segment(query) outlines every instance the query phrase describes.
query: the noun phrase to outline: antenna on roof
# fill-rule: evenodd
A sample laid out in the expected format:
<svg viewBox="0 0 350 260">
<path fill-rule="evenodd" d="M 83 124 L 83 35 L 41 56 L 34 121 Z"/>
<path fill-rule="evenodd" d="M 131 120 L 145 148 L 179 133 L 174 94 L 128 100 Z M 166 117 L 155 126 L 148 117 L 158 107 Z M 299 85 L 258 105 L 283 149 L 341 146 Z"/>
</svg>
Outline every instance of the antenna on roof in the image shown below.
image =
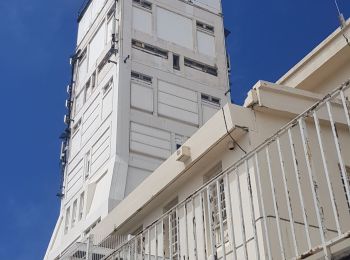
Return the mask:
<svg viewBox="0 0 350 260">
<path fill-rule="evenodd" d="M 340 10 L 337 0 L 335 0 L 335 4 L 338 12 L 338 17 L 340 24 L 340 26 L 342 30 L 344 29 L 346 25 L 346 21 L 343 14 Z M 343 36 L 346 41 L 348 46 L 350 46 L 350 42 L 348 38 L 343 31 Z"/>
<path fill-rule="evenodd" d="M 338 12 L 338 17 L 340 24 L 341 28 L 344 28 L 346 24 L 346 21 L 344 17 L 343 13 L 341 13 L 337 0 L 335 0 L 335 4 Z"/>
</svg>

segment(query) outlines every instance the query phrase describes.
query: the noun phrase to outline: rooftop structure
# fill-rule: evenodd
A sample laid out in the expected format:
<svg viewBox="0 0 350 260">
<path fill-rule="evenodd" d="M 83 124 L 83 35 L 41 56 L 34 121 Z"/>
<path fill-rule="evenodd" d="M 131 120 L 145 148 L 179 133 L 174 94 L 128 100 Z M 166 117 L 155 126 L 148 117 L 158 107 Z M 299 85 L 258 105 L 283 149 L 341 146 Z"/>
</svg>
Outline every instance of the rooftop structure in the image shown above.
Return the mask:
<svg viewBox="0 0 350 260">
<path fill-rule="evenodd" d="M 76 52 L 71 59 L 72 67 L 72 81 L 68 88 L 68 98 L 66 103 L 68 110 L 65 120 L 67 128 L 62 137 L 63 141 L 61 154 L 62 170 L 61 211 L 46 254 L 46 259 L 54 259 L 68 248 L 71 244 L 88 235 L 93 228 L 100 222 L 129 194 L 176 150 L 230 99 L 228 91 L 228 72 L 221 4 L 219 0 L 174 1 L 162 0 L 92 0 L 85 3 L 78 19 L 79 23 Z"/>
</svg>

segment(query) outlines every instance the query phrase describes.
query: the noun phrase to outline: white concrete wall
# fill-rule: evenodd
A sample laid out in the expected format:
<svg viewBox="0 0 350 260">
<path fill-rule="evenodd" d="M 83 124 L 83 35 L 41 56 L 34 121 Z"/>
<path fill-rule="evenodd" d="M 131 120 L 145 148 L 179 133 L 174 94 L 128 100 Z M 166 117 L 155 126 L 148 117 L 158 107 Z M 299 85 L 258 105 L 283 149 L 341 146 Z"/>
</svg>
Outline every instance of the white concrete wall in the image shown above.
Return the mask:
<svg viewBox="0 0 350 260">
<path fill-rule="evenodd" d="M 77 49 L 86 56 L 79 61 L 74 78 L 76 83 L 73 92 L 74 104 L 72 129 L 75 128 L 70 144 L 69 160 L 64 181 L 65 195 L 62 201 L 60 217 L 50 243 L 45 259 L 53 259 L 61 253 L 74 241 L 83 237 L 95 224 L 106 216 L 126 195 L 130 193 L 188 138 L 220 107 L 216 105 L 209 107 L 202 105 L 201 92 L 219 99 L 222 105 L 227 102 L 224 94 L 228 85 L 222 16 L 218 14 L 221 8 L 218 1 L 213 2 L 199 1 L 193 4 L 180 1 L 151 1 L 153 10 L 148 10 L 135 4 L 130 0 L 117 2 L 115 16 L 112 12 L 116 1 L 112 0 L 93 0 L 80 21 L 78 30 Z M 169 51 L 168 60 L 135 49 L 131 47 L 132 38 Z M 184 66 L 184 56 L 218 68 L 218 77 Z M 205 41 L 208 37 L 197 38 L 196 19 L 214 26 L 215 32 L 209 35 L 210 43 L 207 47 Z M 69 225 L 65 232 L 65 223 L 71 221 L 74 204 L 78 205 L 84 195 L 84 204 L 83 219 L 77 219 L 74 226 Z M 113 28 L 116 35 L 118 53 L 109 58 L 115 62 L 102 64 L 104 58 L 111 47 Z M 131 70 L 153 77 L 152 85 L 130 79 Z M 180 70 L 174 70 L 173 65 L 172 52 L 180 56 Z M 183 23 L 188 37 L 184 37 L 182 30 L 167 30 L 168 26 L 178 26 Z M 66 217 L 68 208 L 70 213 Z"/>
</svg>

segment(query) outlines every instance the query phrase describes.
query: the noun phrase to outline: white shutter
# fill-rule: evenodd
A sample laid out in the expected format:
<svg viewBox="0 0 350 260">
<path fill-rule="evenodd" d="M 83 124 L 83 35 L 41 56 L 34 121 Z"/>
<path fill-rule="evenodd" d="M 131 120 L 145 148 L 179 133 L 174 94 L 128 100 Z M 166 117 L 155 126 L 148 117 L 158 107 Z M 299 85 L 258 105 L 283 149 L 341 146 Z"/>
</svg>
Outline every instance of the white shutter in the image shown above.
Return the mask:
<svg viewBox="0 0 350 260">
<path fill-rule="evenodd" d="M 96 62 L 100 56 L 103 51 L 106 44 L 106 25 L 107 24 L 103 23 L 98 30 L 90 43 L 89 50 L 89 71 L 91 72 L 92 69 L 96 66 Z"/>
<path fill-rule="evenodd" d="M 199 31 L 197 31 L 197 38 L 198 50 L 200 53 L 211 57 L 215 57 L 215 39 L 213 35 L 210 35 L 207 33 Z"/>
</svg>

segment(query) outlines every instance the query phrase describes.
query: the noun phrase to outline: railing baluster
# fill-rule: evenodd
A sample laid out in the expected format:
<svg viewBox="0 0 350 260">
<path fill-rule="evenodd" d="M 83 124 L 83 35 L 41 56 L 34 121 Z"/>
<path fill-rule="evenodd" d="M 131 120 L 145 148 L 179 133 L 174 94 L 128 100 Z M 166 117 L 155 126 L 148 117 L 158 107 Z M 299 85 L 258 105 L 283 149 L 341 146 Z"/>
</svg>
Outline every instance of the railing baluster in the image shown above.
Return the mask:
<svg viewBox="0 0 350 260">
<path fill-rule="evenodd" d="M 144 260 L 145 258 L 145 237 L 142 231 L 141 236 L 141 259 Z"/>
<path fill-rule="evenodd" d="M 211 252 L 213 259 L 217 259 L 217 255 L 215 243 L 215 236 L 213 224 L 214 213 L 211 206 L 212 196 L 210 190 L 210 186 L 207 186 L 206 190 L 207 194 L 207 203 L 208 211 L 209 229 L 209 236 L 210 242 Z"/>
<path fill-rule="evenodd" d="M 151 246 L 150 233 L 150 229 L 152 228 L 148 228 L 147 233 L 147 235 L 148 239 L 147 237 L 148 241 L 148 260 L 151 260 Z"/>
<path fill-rule="evenodd" d="M 273 203 L 276 220 L 277 230 L 278 234 L 279 244 L 281 251 L 281 255 L 282 259 L 286 259 L 284 248 L 282 235 L 281 230 L 280 218 L 279 214 L 277 201 L 276 196 L 276 191 L 273 179 L 272 169 L 270 155 L 269 149 L 269 145 L 267 145 L 265 150 L 268 166 L 269 179 L 270 181 L 272 195 L 273 199 Z"/>
<path fill-rule="evenodd" d="M 260 252 L 258 243 L 257 238 L 256 222 L 255 215 L 254 206 L 253 193 L 251 181 L 250 172 L 249 167 L 248 160 L 249 159 L 245 160 L 245 165 L 247 177 L 248 190 L 249 194 L 249 201 L 250 207 L 251 219 L 253 230 L 254 240 L 255 246 L 256 256 L 258 260 L 260 259 Z"/>
<path fill-rule="evenodd" d="M 137 260 L 138 260 L 138 246 L 139 236 L 136 236 L 135 238 L 134 253 L 134 259 Z"/>
<path fill-rule="evenodd" d="M 288 182 L 285 170 L 285 164 L 280 142 L 280 138 L 278 136 L 277 140 L 277 144 L 279 157 L 280 165 L 282 173 L 284 188 L 286 200 L 288 211 L 289 221 L 292 234 L 293 242 L 296 257 L 297 255 L 298 257 L 299 253 L 297 242 L 294 225 L 294 220 L 292 208 L 292 204 L 290 196 L 290 194 L 287 183 L 289 183 Z"/>
<path fill-rule="evenodd" d="M 195 206 L 194 199 L 193 196 L 191 200 L 192 208 L 192 221 L 193 233 L 194 247 L 194 251 L 195 259 L 198 260 L 198 253 L 197 242 L 196 225 L 196 218 L 197 220 L 195 213 Z"/>
<path fill-rule="evenodd" d="M 189 258 L 189 248 L 188 233 L 188 229 L 187 212 L 187 202 L 185 202 L 184 205 L 184 209 L 185 225 L 185 229 L 184 234 L 185 232 L 185 236 L 186 242 L 185 240 L 186 248 L 186 256 L 183 258 Z"/>
<path fill-rule="evenodd" d="M 169 259 L 172 260 L 173 260 L 173 256 L 172 243 L 172 223 L 171 216 L 172 212 L 171 211 L 168 217 L 169 225 L 168 224 L 169 234 Z"/>
<path fill-rule="evenodd" d="M 221 198 L 221 193 L 219 180 L 217 180 L 216 183 L 217 199 L 218 207 L 220 232 L 222 252 L 223 256 L 222 260 L 226 260 L 226 252 L 225 243 L 224 228 L 222 211 Z"/>
<path fill-rule="evenodd" d="M 205 259 L 208 259 L 208 249 L 207 242 L 205 236 L 207 232 L 206 233 L 205 216 L 205 206 L 204 201 L 203 192 L 204 191 L 200 192 L 200 198 L 201 216 L 203 224 L 202 228 L 204 236 L 203 237 L 204 253 Z M 208 217 L 209 219 L 209 214 Z"/>
<path fill-rule="evenodd" d="M 316 111 L 314 111 L 313 116 L 316 128 L 317 136 L 320 150 L 321 154 L 322 161 L 328 189 L 330 197 L 332 208 L 336 224 L 337 230 L 339 237 L 341 234 L 341 229 L 339 221 L 339 216 L 337 208 L 336 201 L 334 195 L 334 193 L 328 169 L 323 142 L 321 132 L 321 130 L 318 117 Z"/>
<path fill-rule="evenodd" d="M 239 206 L 240 215 L 240 219 L 242 226 L 242 241 L 244 257 L 247 260 L 248 260 L 247 242 L 246 237 L 245 225 L 244 218 L 242 202 L 242 197 L 240 185 L 238 168 L 236 168 L 236 179 L 237 177 L 236 186 L 238 194 Z"/>
<path fill-rule="evenodd" d="M 350 210 L 350 196 L 349 181 L 347 177 L 347 174 L 343 158 L 342 159 L 341 149 L 338 136 L 338 132 L 336 127 L 335 122 L 333 118 L 331 105 L 329 101 L 326 102 L 329 117 L 333 135 L 333 137 L 335 145 L 338 158 L 339 165 L 346 192 L 348 200 L 348 206 Z"/>
<path fill-rule="evenodd" d="M 349 109 L 347 105 L 346 99 L 344 93 L 343 89 L 342 91 L 341 89 L 340 94 L 342 102 L 345 115 L 347 123 L 349 129 L 350 131 L 350 114 L 349 116 L 350 112 Z"/>
<path fill-rule="evenodd" d="M 323 214 L 320 203 L 317 188 L 318 190 L 317 182 L 315 179 L 314 168 L 312 159 L 311 146 L 306 127 L 304 118 L 299 118 L 299 126 L 301 134 L 305 159 L 310 183 L 314 206 L 315 208 L 317 220 L 319 226 L 322 245 L 323 247 L 326 259 L 331 259 L 330 253 L 328 248 L 325 244 L 325 231 L 323 217 L 321 214 Z"/>
<path fill-rule="evenodd" d="M 225 196 L 227 208 L 227 212 L 228 220 L 227 219 L 229 229 L 231 234 L 232 245 L 233 255 L 233 260 L 236 260 L 237 258 L 236 246 L 235 239 L 235 234 L 233 220 L 232 201 L 231 196 L 229 180 L 229 178 L 227 172 L 224 176 L 224 181 L 225 189 L 224 187 L 225 192 Z"/>
<path fill-rule="evenodd" d="M 155 225 L 155 259 L 158 260 L 158 232 L 157 228 L 158 224 L 157 222 Z"/>
<path fill-rule="evenodd" d="M 263 192 L 261 182 L 261 177 L 260 168 L 258 160 L 258 156 L 256 152 L 254 156 L 255 158 L 256 171 L 254 171 L 256 174 L 256 179 L 258 183 L 259 195 L 261 199 L 261 205 L 263 217 L 264 231 L 267 246 L 268 254 L 268 259 L 271 260 L 272 260 L 271 249 L 269 235 L 269 233 L 267 225 L 267 219 L 265 207 Z"/>
<path fill-rule="evenodd" d="M 301 177 L 301 173 L 299 168 L 299 164 L 296 155 L 295 144 L 293 138 L 291 130 L 291 128 L 288 128 L 288 133 L 290 148 L 292 155 L 293 166 L 297 183 L 299 199 L 300 201 L 302 212 L 304 224 L 305 233 L 308 246 L 308 249 L 311 249 L 312 247 L 309 230 L 309 226 L 306 209 L 305 207 L 304 198 L 302 192 L 301 183 L 300 181 Z"/>
<path fill-rule="evenodd" d="M 180 260 L 181 251 L 180 248 L 181 250 L 180 243 L 180 228 L 179 230 L 180 224 L 178 208 L 178 205 L 175 210 L 176 214 L 176 219 L 175 217 L 176 225 L 176 237 L 177 241 L 176 239 L 177 255 L 177 259 Z"/>
<path fill-rule="evenodd" d="M 165 230 L 164 225 L 165 227 L 164 218 L 163 216 L 162 221 L 161 227 L 162 229 L 161 228 L 162 234 L 162 260 L 165 260 L 165 248 L 164 244 L 165 244 L 164 242 L 166 238 L 165 237 Z"/>
</svg>

